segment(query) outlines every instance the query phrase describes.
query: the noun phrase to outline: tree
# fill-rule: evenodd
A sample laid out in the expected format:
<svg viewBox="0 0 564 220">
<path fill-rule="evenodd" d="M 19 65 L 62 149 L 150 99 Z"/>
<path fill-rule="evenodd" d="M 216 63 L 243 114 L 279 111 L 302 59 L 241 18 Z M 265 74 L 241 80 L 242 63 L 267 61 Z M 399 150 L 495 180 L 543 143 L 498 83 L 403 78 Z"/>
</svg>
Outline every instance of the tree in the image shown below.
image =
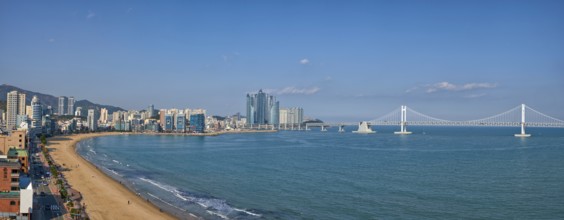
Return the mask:
<svg viewBox="0 0 564 220">
<path fill-rule="evenodd" d="M 47 142 L 45 134 L 42 134 L 40 138 L 40 140 L 43 146 L 44 146 L 48 143 Z"/>
</svg>

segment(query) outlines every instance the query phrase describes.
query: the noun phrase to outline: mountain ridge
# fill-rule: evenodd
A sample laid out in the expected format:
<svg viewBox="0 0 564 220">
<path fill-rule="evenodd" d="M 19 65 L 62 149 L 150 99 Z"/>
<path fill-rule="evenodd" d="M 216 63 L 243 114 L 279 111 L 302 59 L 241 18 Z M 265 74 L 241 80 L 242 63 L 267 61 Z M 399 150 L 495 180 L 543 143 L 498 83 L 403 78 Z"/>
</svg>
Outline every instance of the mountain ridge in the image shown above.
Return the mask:
<svg viewBox="0 0 564 220">
<path fill-rule="evenodd" d="M 58 97 L 48 94 L 41 93 L 27 90 L 11 85 L 6 84 L 2 84 L 0 87 L 0 109 L 6 110 L 6 105 L 7 93 L 15 90 L 22 93 L 26 93 L 26 104 L 29 105 L 31 104 L 31 100 L 34 95 L 38 97 L 41 103 L 44 107 L 51 106 L 53 110 L 53 112 L 57 112 L 58 108 Z M 108 113 L 110 114 L 116 111 L 124 111 L 125 109 L 116 106 L 94 103 L 88 100 L 84 99 L 75 101 L 74 108 L 80 107 L 82 108 L 81 115 L 87 115 L 88 109 L 95 109 L 99 111 L 102 107 L 108 109 Z"/>
</svg>

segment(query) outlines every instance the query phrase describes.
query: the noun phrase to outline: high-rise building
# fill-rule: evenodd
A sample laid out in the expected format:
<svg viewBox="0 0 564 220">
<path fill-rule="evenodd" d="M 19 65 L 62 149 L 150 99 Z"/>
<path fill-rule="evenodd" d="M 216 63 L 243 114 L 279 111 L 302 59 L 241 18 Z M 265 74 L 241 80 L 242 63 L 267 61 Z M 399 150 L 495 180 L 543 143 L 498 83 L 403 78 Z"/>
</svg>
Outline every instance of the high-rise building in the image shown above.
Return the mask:
<svg viewBox="0 0 564 220">
<path fill-rule="evenodd" d="M 180 132 L 184 132 L 186 128 L 185 126 L 186 124 L 186 115 L 183 113 L 179 113 L 175 115 L 175 131 Z"/>
<path fill-rule="evenodd" d="M 18 115 L 26 115 L 26 94 L 24 93 L 19 93 L 18 108 Z"/>
<path fill-rule="evenodd" d="M 190 130 L 197 133 L 204 133 L 205 131 L 205 115 L 203 114 L 192 114 L 194 115 L 190 115 Z"/>
<path fill-rule="evenodd" d="M 68 109 L 66 109 L 67 103 L 67 97 L 63 96 L 60 96 L 58 99 L 58 115 L 65 115 L 66 112 L 64 112 Z"/>
<path fill-rule="evenodd" d="M 31 105 L 27 105 L 26 108 L 25 112 L 28 118 L 31 119 L 32 117 L 32 112 L 33 114 L 32 110 L 32 106 Z"/>
<path fill-rule="evenodd" d="M 81 116 L 82 114 L 82 107 L 77 107 L 75 112 L 74 113 L 75 116 Z"/>
<path fill-rule="evenodd" d="M 96 118 L 95 109 L 89 109 L 88 112 L 87 120 L 88 126 L 90 131 L 96 131 L 97 129 L 97 120 L 94 118 Z"/>
<path fill-rule="evenodd" d="M 108 110 L 105 108 L 101 108 L 100 113 L 100 117 L 99 119 L 100 123 L 104 124 L 107 123 L 108 119 Z"/>
<path fill-rule="evenodd" d="M 69 96 L 71 97 L 68 97 L 67 110 L 66 114 L 71 115 L 74 113 L 74 106 L 75 100 L 73 96 Z"/>
<path fill-rule="evenodd" d="M 163 127 L 165 131 L 171 131 L 173 130 L 173 126 L 174 122 L 173 114 L 165 114 L 165 123 L 164 127 Z"/>
<path fill-rule="evenodd" d="M 150 118 L 154 117 L 154 105 L 150 105 L 149 107 L 148 105 L 147 112 L 147 117 Z"/>
<path fill-rule="evenodd" d="M 18 112 L 18 93 L 17 91 L 14 91 L 7 93 L 7 102 L 6 123 L 6 127 L 8 131 L 13 130 L 16 128 L 16 120 Z"/>
<path fill-rule="evenodd" d="M 304 115 L 303 112 L 303 108 L 298 107 L 295 107 L 291 108 L 284 108 L 280 109 L 280 124 L 299 124 L 303 122 Z"/>
<path fill-rule="evenodd" d="M 255 94 L 247 94 L 247 125 L 260 124 L 272 124 L 274 125 L 279 123 L 279 103 L 274 96 L 269 95 L 265 93 L 261 90 Z"/>
<path fill-rule="evenodd" d="M 32 110 L 32 118 L 31 116 L 32 122 L 32 127 L 39 127 L 41 126 L 42 112 L 42 107 L 38 97 L 37 96 L 33 96 L 33 98 L 31 102 Z"/>
</svg>

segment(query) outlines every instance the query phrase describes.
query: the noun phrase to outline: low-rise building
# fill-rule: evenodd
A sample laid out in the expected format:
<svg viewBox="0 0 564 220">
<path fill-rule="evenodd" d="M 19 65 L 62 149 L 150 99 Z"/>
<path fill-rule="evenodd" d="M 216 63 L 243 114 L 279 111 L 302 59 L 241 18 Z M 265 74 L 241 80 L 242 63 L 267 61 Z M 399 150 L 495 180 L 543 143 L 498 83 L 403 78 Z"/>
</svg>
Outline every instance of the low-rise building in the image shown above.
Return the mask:
<svg viewBox="0 0 564 220">
<path fill-rule="evenodd" d="M 15 130 L 17 131 L 13 131 L 8 135 L 4 135 L 0 134 L 0 155 L 7 155 L 9 149 L 12 148 L 21 149 L 25 149 L 26 147 L 26 131 L 24 130 Z"/>
</svg>

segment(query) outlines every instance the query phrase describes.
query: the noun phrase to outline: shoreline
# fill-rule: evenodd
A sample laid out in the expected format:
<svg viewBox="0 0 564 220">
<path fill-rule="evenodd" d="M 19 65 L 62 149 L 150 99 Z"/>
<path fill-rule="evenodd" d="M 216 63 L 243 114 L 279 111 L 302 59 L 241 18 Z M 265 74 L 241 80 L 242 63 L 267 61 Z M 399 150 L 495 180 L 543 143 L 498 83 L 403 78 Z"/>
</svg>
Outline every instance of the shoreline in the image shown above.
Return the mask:
<svg viewBox="0 0 564 220">
<path fill-rule="evenodd" d="M 213 132 L 200 134 L 194 133 L 147 133 L 125 132 L 107 132 L 76 134 L 55 136 L 48 139 L 47 147 L 54 162 L 65 169 L 61 172 L 66 180 L 72 188 L 78 190 L 82 195 L 82 203 L 86 204 L 86 212 L 91 219 L 106 219 L 110 218 L 131 219 L 202 219 L 182 208 L 180 212 L 177 207 L 150 194 L 149 193 L 144 197 L 129 184 L 113 177 L 95 164 L 87 160 L 77 152 L 77 144 L 82 141 L 89 139 L 106 136 L 121 135 L 188 136 L 215 136 L 227 134 L 260 133 L 270 133 L 277 132 L 277 130 L 232 130 L 228 131 Z M 127 204 L 129 200 L 132 204 Z"/>
<path fill-rule="evenodd" d="M 55 163 L 60 165 L 66 170 L 62 172 L 65 179 L 73 189 L 77 190 L 83 195 L 82 203 L 86 204 L 86 212 L 91 219 L 178 219 L 181 218 L 165 211 L 160 207 L 140 196 L 134 191 L 121 183 L 107 174 L 92 163 L 83 158 L 76 150 L 76 145 L 81 141 L 92 138 L 115 135 L 124 135 L 121 133 L 105 132 L 103 133 L 93 133 L 56 136 L 48 139 L 47 147 L 51 156 Z M 199 219 L 193 215 L 182 216 L 181 219 Z"/>
</svg>

